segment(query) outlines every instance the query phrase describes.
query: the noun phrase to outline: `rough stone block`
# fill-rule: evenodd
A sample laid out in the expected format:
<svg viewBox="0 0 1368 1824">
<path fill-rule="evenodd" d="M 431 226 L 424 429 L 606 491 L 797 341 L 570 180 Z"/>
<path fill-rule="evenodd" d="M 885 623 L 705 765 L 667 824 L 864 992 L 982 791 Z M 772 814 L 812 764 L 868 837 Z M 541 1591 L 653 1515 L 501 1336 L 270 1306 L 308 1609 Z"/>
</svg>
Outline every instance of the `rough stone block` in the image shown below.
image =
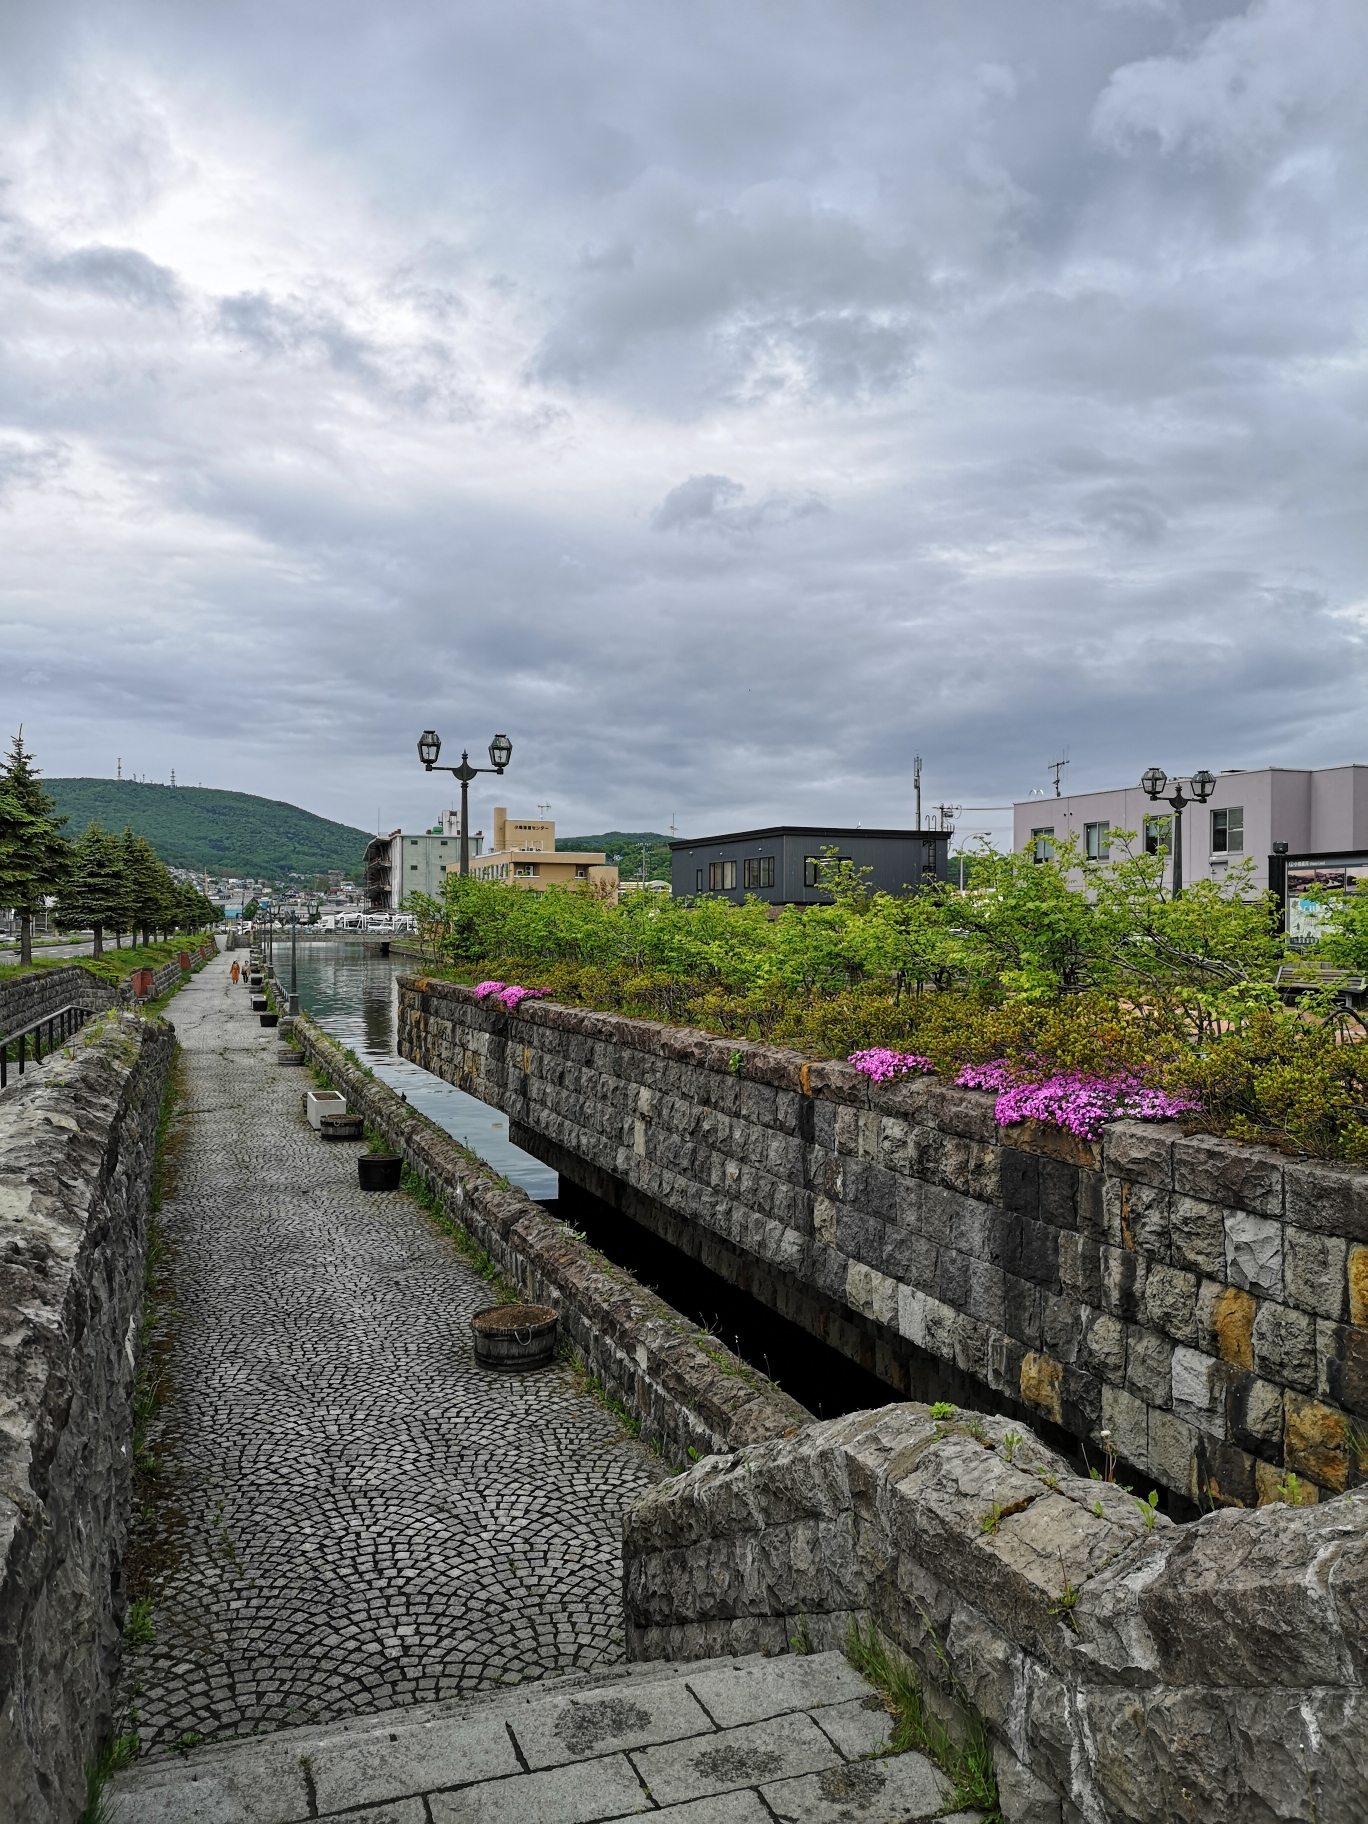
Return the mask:
<svg viewBox="0 0 1368 1824">
<path fill-rule="evenodd" d="M 1284 1394 L 1282 1388 L 1241 1370 L 1232 1377 L 1227 1397 L 1227 1423 L 1230 1436 L 1240 1446 L 1263 1457 L 1280 1458 L 1284 1418 Z"/>
<path fill-rule="evenodd" d="M 1198 1282 L 1194 1273 L 1157 1262 L 1151 1266 L 1146 1277 L 1145 1300 L 1145 1318 L 1149 1324 L 1176 1341 L 1191 1344 L 1197 1341 L 1196 1299 Z"/>
<path fill-rule="evenodd" d="M 1021 1276 L 1051 1291 L 1060 1291 L 1060 1251 L 1061 1231 L 1047 1222 L 1024 1217 L 1018 1219 L 1019 1269 Z"/>
<path fill-rule="evenodd" d="M 1102 1295 L 1101 1246 L 1098 1241 L 1082 1233 L 1061 1232 L 1058 1255 L 1060 1287 L 1065 1294 L 1084 1304 L 1101 1305 Z"/>
<path fill-rule="evenodd" d="M 1087 1313 L 1081 1326 L 1081 1338 L 1078 1357 L 1080 1365 L 1095 1372 L 1102 1380 L 1119 1385 L 1125 1380 L 1127 1327 L 1121 1319 L 1104 1313 Z"/>
<path fill-rule="evenodd" d="M 1094 1170 L 1079 1169 L 1076 1202 L 1077 1225 L 1080 1232 L 1099 1240 L 1105 1239 L 1104 1179 L 1102 1173 Z"/>
<path fill-rule="evenodd" d="M 882 1270 L 897 1281 L 913 1284 L 929 1292 L 935 1291 L 938 1275 L 938 1249 L 925 1237 L 900 1228 L 891 1228 L 884 1233 Z"/>
<path fill-rule="evenodd" d="M 882 1269 L 884 1254 L 885 1224 L 876 1217 L 845 1207 L 841 1207 L 835 1221 L 835 1245 L 843 1253 L 870 1266 Z"/>
<path fill-rule="evenodd" d="M 1148 1471 L 1150 1467 L 1148 1439 L 1148 1409 L 1144 1403 L 1119 1387 L 1107 1384 L 1102 1389 L 1102 1426 L 1109 1434 L 1110 1448 L 1117 1457 L 1139 1470 Z"/>
<path fill-rule="evenodd" d="M 1187 1494 L 1195 1500 L 1196 1492 L 1195 1477 L 1196 1429 L 1172 1411 L 1150 1410 L 1148 1431 L 1149 1463 L 1150 1472 L 1167 1487 Z"/>
<path fill-rule="evenodd" d="M 1253 1364 L 1259 1374 L 1269 1380 L 1307 1392 L 1314 1392 L 1316 1387 L 1316 1350 L 1315 1319 L 1306 1313 L 1270 1300 L 1260 1301 L 1252 1332 Z"/>
<path fill-rule="evenodd" d="M 851 1308 L 880 1323 L 896 1328 L 898 1320 L 898 1283 L 861 1262 L 851 1260 L 847 1269 L 846 1302 Z"/>
<path fill-rule="evenodd" d="M 1005 1319 L 1005 1275 L 1002 1268 L 985 1261 L 972 1261 L 970 1268 L 969 1294 L 966 1307 L 969 1315 L 997 1330 L 1003 1330 Z"/>
<path fill-rule="evenodd" d="M 1174 1188 L 1181 1194 L 1274 1218 L 1283 1214 L 1283 1160 L 1269 1148 L 1243 1145 L 1214 1135 L 1193 1135 L 1178 1137 L 1173 1144 Z"/>
<path fill-rule="evenodd" d="M 1127 1250 L 1103 1244 L 1101 1251 L 1103 1306 L 1114 1315 L 1132 1322 L 1138 1318 L 1143 1307 L 1147 1270 L 1145 1258 Z"/>
<path fill-rule="evenodd" d="M 1231 1370 L 1222 1361 L 1179 1344 L 1174 1350 L 1171 1365 L 1172 1411 L 1202 1432 L 1224 1437 L 1226 1430 L 1226 1396 Z"/>
<path fill-rule="evenodd" d="M 1079 1439 L 1095 1434 L 1101 1420 L 1103 1382 L 1096 1376 L 1076 1365 L 1066 1364 L 1064 1369 L 1063 1392 L 1061 1409 L 1063 1426 Z"/>
<path fill-rule="evenodd" d="M 1224 1278 L 1226 1269 L 1225 1211 L 1221 1206 L 1204 1200 L 1178 1196 L 1174 1199 L 1170 1219 L 1170 1264 L 1216 1278 Z"/>
<path fill-rule="evenodd" d="M 1038 1351 L 1042 1344 L 1044 1295 L 1039 1287 L 1012 1274 L 1006 1274 L 1004 1282 L 1004 1323 L 1006 1331 L 1028 1348 Z"/>
<path fill-rule="evenodd" d="M 1171 1193 L 1146 1185 L 1127 1185 L 1123 1187 L 1121 1244 L 1143 1253 L 1152 1260 L 1167 1262 L 1170 1252 L 1170 1223 L 1172 1200 Z"/>
<path fill-rule="evenodd" d="M 1077 1211 L 1080 1168 L 1068 1162 L 1043 1157 L 1038 1160 L 1039 1174 L 1039 1216 L 1059 1228 L 1072 1230 L 1077 1227 Z"/>
<path fill-rule="evenodd" d="M 1225 1218 L 1226 1253 L 1226 1276 L 1231 1284 L 1280 1300 L 1283 1296 L 1283 1226 L 1281 1222 L 1254 1214 L 1246 1210 L 1231 1210 Z"/>
<path fill-rule="evenodd" d="M 1171 1402 L 1171 1365 L 1174 1345 L 1166 1338 L 1139 1324 L 1127 1325 L 1125 1384 L 1128 1390 L 1149 1407 L 1167 1408 Z"/>
<path fill-rule="evenodd" d="M 1347 1243 L 1342 1239 L 1289 1225 L 1283 1230 L 1283 1271 L 1288 1302 L 1314 1315 L 1334 1320 L 1342 1320 L 1345 1314 L 1347 1286 Z"/>
<path fill-rule="evenodd" d="M 1356 1326 L 1339 1325 L 1322 1319 L 1317 1321 L 1317 1394 L 1358 1417 L 1368 1417 L 1368 1331 Z M 1360 1466 L 1368 1472 L 1368 1460 Z"/>
<path fill-rule="evenodd" d="M 1173 1145 L 1180 1132 L 1175 1125 L 1128 1121 L 1122 1121 L 1107 1125 L 1103 1143 L 1104 1170 L 1110 1175 L 1167 1189 L 1173 1185 Z"/>
<path fill-rule="evenodd" d="M 1348 1249 L 1346 1262 L 1347 1296 L 1350 1323 L 1360 1326 L 1368 1326 L 1368 1247 L 1356 1245 Z"/>
<path fill-rule="evenodd" d="M 947 1247 L 952 1246 L 956 1217 L 964 1200 L 960 1194 L 939 1185 L 924 1185 L 921 1199 L 920 1228 L 940 1246 Z"/>
<path fill-rule="evenodd" d="M 966 1309 L 969 1293 L 971 1260 L 969 1256 L 949 1248 L 940 1251 L 937 1294 L 942 1302 L 956 1309 Z"/>
<path fill-rule="evenodd" d="M 1350 1446 L 1352 1423 L 1347 1414 L 1335 1407 L 1299 1393 L 1288 1392 L 1285 1402 L 1284 1462 L 1288 1468 L 1335 1492 L 1344 1490 L 1360 1473 Z"/>
<path fill-rule="evenodd" d="M 1326 1163 L 1288 1162 L 1284 1166 L 1286 1219 L 1298 1227 L 1344 1238 L 1354 1242 L 1368 1243 L 1368 1175 L 1363 1169 Z"/>
<path fill-rule="evenodd" d="M 1059 1424 L 1062 1419 L 1061 1407 L 1063 1393 L 1064 1365 L 1043 1354 L 1028 1351 L 1023 1360 L 1020 1373 L 1019 1392 L 1023 1402 Z"/>
<path fill-rule="evenodd" d="M 1197 1440 L 1195 1474 L 1199 1500 L 1218 1506 L 1251 1507 L 1257 1505 L 1258 1489 L 1256 1478 L 1257 1457 L 1235 1444 L 1213 1436 L 1200 1433 Z"/>
<path fill-rule="evenodd" d="M 1198 1342 L 1202 1348 L 1230 1363 L 1250 1369 L 1254 1367 L 1253 1348 L 1253 1330 L 1259 1304 L 1248 1292 L 1205 1279 L 1199 1286 L 1197 1300 L 1197 1320 Z"/>
<path fill-rule="evenodd" d="M 1035 1155 L 1005 1145 L 1001 1150 L 999 1170 L 1000 1193 L 1002 1205 L 1006 1210 L 1027 1216 L 1036 1216 L 1040 1202 L 1040 1162 Z"/>
<path fill-rule="evenodd" d="M 1045 1353 L 1067 1363 L 1076 1360 L 1081 1340 L 1081 1309 L 1072 1301 L 1064 1297 L 1045 1292 L 1043 1296 L 1043 1341 Z"/>
</svg>

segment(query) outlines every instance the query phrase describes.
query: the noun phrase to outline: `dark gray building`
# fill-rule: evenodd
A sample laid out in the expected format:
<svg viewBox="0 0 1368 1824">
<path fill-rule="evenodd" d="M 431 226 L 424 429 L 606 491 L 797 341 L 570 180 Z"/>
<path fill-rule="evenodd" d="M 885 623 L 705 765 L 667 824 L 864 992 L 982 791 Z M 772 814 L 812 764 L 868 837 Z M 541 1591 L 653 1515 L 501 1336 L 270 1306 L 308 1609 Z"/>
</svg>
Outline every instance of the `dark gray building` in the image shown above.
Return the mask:
<svg viewBox="0 0 1368 1824">
<path fill-rule="evenodd" d="M 777 905 L 831 903 L 831 896 L 816 885 L 819 864 L 825 851 L 837 850 L 840 859 L 872 871 L 867 878 L 870 889 L 903 896 L 934 880 L 946 880 L 949 832 L 777 825 L 771 828 L 672 842 L 672 889 L 675 897 L 710 894 L 741 902 L 750 895 Z"/>
</svg>

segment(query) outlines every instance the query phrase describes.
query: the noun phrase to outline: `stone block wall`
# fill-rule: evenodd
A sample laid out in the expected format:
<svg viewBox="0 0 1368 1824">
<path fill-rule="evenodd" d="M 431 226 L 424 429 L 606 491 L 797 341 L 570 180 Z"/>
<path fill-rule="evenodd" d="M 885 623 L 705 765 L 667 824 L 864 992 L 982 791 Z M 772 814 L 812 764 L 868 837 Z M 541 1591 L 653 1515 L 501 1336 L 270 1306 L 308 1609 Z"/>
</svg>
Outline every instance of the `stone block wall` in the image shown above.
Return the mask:
<svg viewBox="0 0 1368 1824">
<path fill-rule="evenodd" d="M 851 1622 L 873 1626 L 915 1663 L 927 1703 L 962 1741 L 977 1718 L 991 1742 L 1004 1824 L 1166 1824 L 1195 1819 L 1207 1824 L 1363 1824 L 1368 1818 L 1368 1489 L 1303 1508 L 1222 1509 L 1182 1528 L 1151 1514 L 1119 1486 L 1078 1477 L 1028 1430 L 973 1413 L 938 1422 L 926 1406 L 900 1405 L 811 1426 L 795 1437 L 712 1458 L 646 1494 L 624 1518 L 624 1590 L 629 1658 L 685 1658 L 752 1651 L 783 1652 L 805 1633 L 817 1649 L 844 1645 Z"/>
<path fill-rule="evenodd" d="M 673 1463 L 682 1465 L 702 1453 L 730 1449 L 757 1439 L 795 1434 L 813 1416 L 623 1270 L 597 1255 L 584 1241 L 358 1065 L 304 1015 L 291 1022 L 291 1037 L 349 1102 L 443 1201 L 447 1209 L 525 1298 L 557 1310 L 563 1342 L 642 1425 L 642 1436 Z"/>
<path fill-rule="evenodd" d="M 0 1824 L 71 1824 L 86 1804 L 85 1768 L 108 1739 L 124 1608 L 122 1572 L 131 1466 L 135 1345 L 142 1306 L 148 1198 L 163 1087 L 175 1040 L 169 1024 L 115 1013 L 27 1072 L 0 1096 L 0 1613 Z"/>
<path fill-rule="evenodd" d="M 511 1016 L 451 982 L 408 976 L 400 981 L 400 1053 L 507 1112 L 519 1144 L 703 1258 L 879 1373 L 895 1389 L 995 1405 L 1085 1441 L 1098 1461 L 1103 1440 L 1136 1472 L 1196 1505 L 1262 1503 L 1291 1469 L 1313 1497 L 1354 1487 L 1368 1474 L 1368 1173 L 1182 1131 L 1172 1124 L 1113 1123 L 1095 1144 L 1036 1123 L 998 1128 L 993 1096 L 922 1078 L 875 1086 L 849 1066 L 665 1026 L 530 1001 Z"/>
<path fill-rule="evenodd" d="M 92 1011 L 105 1011 L 112 1007 L 132 1005 L 132 998 L 126 982 L 116 985 L 75 964 L 60 969 L 39 969 L 0 982 L 0 1035 L 19 1030 L 69 1005 L 83 1005 Z M 152 998 L 159 997 L 183 978 L 177 959 L 173 958 L 153 973 Z M 194 969 L 218 952 L 215 938 L 186 944 Z"/>
</svg>

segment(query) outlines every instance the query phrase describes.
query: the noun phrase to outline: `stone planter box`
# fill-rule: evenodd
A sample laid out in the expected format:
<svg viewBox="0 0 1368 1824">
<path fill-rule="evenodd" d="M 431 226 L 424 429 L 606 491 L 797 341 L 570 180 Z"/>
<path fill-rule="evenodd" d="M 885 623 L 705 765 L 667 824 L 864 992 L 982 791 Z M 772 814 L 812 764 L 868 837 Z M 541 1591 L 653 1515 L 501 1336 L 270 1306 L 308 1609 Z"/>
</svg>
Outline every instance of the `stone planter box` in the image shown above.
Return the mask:
<svg viewBox="0 0 1368 1824">
<path fill-rule="evenodd" d="M 318 1130 L 321 1119 L 326 1115 L 337 1116 L 349 1113 L 346 1099 L 339 1092 L 330 1090 L 312 1090 L 305 1093 L 303 1100 L 304 1113 L 311 1126 Z"/>
<path fill-rule="evenodd" d="M 475 1357 L 483 1366 L 506 1371 L 524 1371 L 547 1366 L 556 1354 L 557 1314 L 548 1307 L 522 1304 L 488 1306 L 470 1320 Z"/>
</svg>

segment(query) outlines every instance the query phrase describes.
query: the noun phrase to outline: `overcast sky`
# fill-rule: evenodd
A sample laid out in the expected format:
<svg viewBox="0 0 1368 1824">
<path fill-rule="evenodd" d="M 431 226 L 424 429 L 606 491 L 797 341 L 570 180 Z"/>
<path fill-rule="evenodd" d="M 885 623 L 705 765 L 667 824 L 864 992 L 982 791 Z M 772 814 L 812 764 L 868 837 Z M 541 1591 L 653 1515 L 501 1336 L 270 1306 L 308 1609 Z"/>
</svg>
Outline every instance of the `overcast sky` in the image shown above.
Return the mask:
<svg viewBox="0 0 1368 1824">
<path fill-rule="evenodd" d="M 1025 796 L 1066 749 L 1072 790 L 1133 780 L 1151 760 L 1169 769 L 1363 761 L 1368 522 L 1368 7 L 1363 0 L 829 0 L 268 0 L 0 0 L 0 702 L 51 775 L 128 773 L 249 789 L 364 826 L 427 825 L 449 794 L 417 767 L 415 737 L 435 725 L 452 760 L 506 730 L 515 758 L 497 791 L 478 785 L 473 822 L 548 801 L 563 831 L 669 827 L 688 835 L 773 821 L 909 824 L 913 753 L 924 756 L 924 799 L 987 805 Z"/>
</svg>

